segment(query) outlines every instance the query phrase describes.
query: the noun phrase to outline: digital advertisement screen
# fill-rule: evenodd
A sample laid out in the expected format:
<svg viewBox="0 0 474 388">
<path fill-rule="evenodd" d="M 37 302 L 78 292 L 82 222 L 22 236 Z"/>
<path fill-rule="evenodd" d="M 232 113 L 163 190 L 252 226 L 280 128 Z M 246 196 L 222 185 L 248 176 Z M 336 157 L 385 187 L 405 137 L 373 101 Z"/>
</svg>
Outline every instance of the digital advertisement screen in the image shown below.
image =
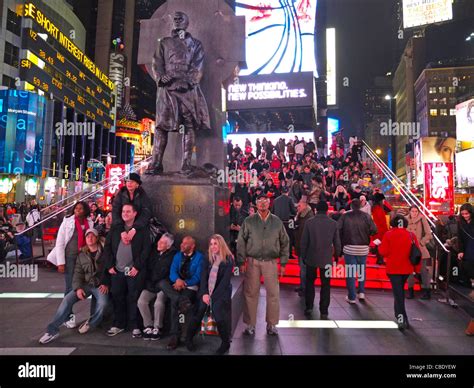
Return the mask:
<svg viewBox="0 0 474 388">
<path fill-rule="evenodd" d="M 332 149 L 331 148 L 332 142 L 332 136 L 340 130 L 340 123 L 339 119 L 333 118 L 328 117 L 328 121 L 327 128 L 328 128 L 327 137 L 328 150 Z"/>
<path fill-rule="evenodd" d="M 474 157 L 474 149 L 469 149 L 456 154 L 456 167 L 457 187 L 474 187 L 474 171 L 473 167 Z"/>
<path fill-rule="evenodd" d="M 20 65 L 20 78 L 30 83 L 46 93 L 51 93 L 70 107 L 85 115 L 92 120 L 96 121 L 109 130 L 113 125 L 113 119 L 103 111 L 100 107 L 92 105 L 89 101 L 65 87 L 61 81 L 56 78 L 51 76 L 27 59 L 22 59 Z"/>
<path fill-rule="evenodd" d="M 452 0 L 403 0 L 403 22 L 404 28 L 410 28 L 449 20 L 453 19 Z"/>
<path fill-rule="evenodd" d="M 240 75 L 250 75 L 280 73 L 311 72 L 317 77 L 317 68 L 315 58 L 315 31 L 317 0 L 269 0 L 265 1 L 257 0 L 237 0 L 235 7 L 236 15 L 246 17 L 246 59 L 248 68 L 241 70 Z"/>
<path fill-rule="evenodd" d="M 102 105 L 104 111 L 110 111 L 113 106 L 113 101 L 112 94 L 106 90 L 103 86 L 92 81 L 85 73 L 85 69 L 81 70 L 75 65 L 80 65 L 76 60 L 75 64 L 64 55 L 60 53 L 46 41 L 41 38 L 35 30 L 27 28 L 23 30 L 22 39 L 22 48 L 29 50 L 41 59 L 47 65 L 52 67 L 61 73 L 82 90 L 84 94 L 88 94 L 95 102 Z"/>
<path fill-rule="evenodd" d="M 308 107 L 312 106 L 314 97 L 314 88 L 313 75 L 309 72 L 304 73 L 286 74 L 279 74 L 252 76 L 239 76 L 237 82 L 228 86 L 226 92 L 226 102 L 227 110 L 240 110 L 251 109 L 274 108 L 303 107 Z"/>
<path fill-rule="evenodd" d="M 9 90 L 0 90 L 0 173 L 7 174 L 22 174 L 41 175 L 42 167 L 43 137 L 44 133 L 46 100 L 43 96 L 25 91 Z"/>
<path fill-rule="evenodd" d="M 424 195 L 425 205 L 434 215 L 448 215 L 454 213 L 454 163 L 448 162 L 450 163 L 424 163 Z"/>
<path fill-rule="evenodd" d="M 456 106 L 456 139 L 459 141 L 474 141 L 474 99 L 471 99 Z"/>
</svg>

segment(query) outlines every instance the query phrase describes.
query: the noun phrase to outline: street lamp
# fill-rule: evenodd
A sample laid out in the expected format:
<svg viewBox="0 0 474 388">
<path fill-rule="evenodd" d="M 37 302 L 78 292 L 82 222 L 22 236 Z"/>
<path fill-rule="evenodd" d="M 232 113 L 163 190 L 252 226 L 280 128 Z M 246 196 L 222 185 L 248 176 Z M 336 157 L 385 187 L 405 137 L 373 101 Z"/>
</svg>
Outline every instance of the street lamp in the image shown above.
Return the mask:
<svg viewBox="0 0 474 388">
<path fill-rule="evenodd" d="M 377 155 L 381 155 L 382 154 L 382 150 L 379 148 L 377 148 L 375 152 Z"/>
<path fill-rule="evenodd" d="M 385 94 L 385 100 L 389 101 L 390 100 L 392 99 L 392 96 L 387 94 L 386 96 Z"/>
</svg>

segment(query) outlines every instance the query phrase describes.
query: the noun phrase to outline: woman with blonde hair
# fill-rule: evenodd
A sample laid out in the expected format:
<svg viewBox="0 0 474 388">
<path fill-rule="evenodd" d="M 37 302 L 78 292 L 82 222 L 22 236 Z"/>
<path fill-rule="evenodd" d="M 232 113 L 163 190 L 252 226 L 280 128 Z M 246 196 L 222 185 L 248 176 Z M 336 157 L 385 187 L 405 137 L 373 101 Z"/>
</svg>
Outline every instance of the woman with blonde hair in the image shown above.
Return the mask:
<svg viewBox="0 0 474 388">
<path fill-rule="evenodd" d="M 208 253 L 208 261 L 203 260 L 203 267 L 201 273 L 201 282 L 198 294 L 198 301 L 195 306 L 193 317 L 187 331 L 185 344 L 189 351 L 195 351 L 195 346 L 193 343 L 193 339 L 200 327 L 203 318 L 209 308 L 211 309 L 211 313 L 216 322 L 218 331 L 222 342 L 216 353 L 221 355 L 226 353 L 230 347 L 231 323 L 230 324 L 231 308 L 231 297 L 232 289 L 231 280 L 234 264 L 234 258 L 223 237 L 219 234 L 215 234 L 210 237 Z"/>
</svg>

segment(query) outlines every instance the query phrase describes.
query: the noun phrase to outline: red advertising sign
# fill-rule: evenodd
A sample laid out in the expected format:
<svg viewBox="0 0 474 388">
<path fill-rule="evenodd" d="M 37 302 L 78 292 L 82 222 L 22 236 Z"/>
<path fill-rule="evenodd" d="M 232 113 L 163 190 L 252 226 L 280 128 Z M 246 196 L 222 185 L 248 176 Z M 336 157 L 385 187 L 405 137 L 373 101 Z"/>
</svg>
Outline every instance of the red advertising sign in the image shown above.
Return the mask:
<svg viewBox="0 0 474 388">
<path fill-rule="evenodd" d="M 438 162 L 436 163 L 424 163 L 424 191 L 425 205 L 434 215 L 449 215 L 450 213 L 454 213 L 454 170 L 453 163 L 444 163 Z"/>
<path fill-rule="evenodd" d="M 128 172 L 128 165 L 122 164 L 107 164 L 106 167 L 106 183 L 107 187 L 104 194 L 104 210 L 111 210 L 111 201 L 113 197 L 117 194 L 120 189 L 124 184 L 124 177 Z"/>
</svg>

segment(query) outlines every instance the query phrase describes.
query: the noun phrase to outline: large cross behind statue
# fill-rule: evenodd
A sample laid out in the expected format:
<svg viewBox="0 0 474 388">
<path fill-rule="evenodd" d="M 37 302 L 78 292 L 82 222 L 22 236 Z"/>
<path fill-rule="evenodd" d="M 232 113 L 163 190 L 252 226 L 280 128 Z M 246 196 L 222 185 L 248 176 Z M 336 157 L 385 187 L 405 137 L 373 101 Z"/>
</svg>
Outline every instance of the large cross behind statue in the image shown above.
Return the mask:
<svg viewBox="0 0 474 388">
<path fill-rule="evenodd" d="M 225 115 L 222 104 L 222 88 L 233 79 L 238 66 L 242 66 L 245 60 L 245 18 L 241 16 L 236 16 L 230 7 L 222 0 L 170 0 L 159 8 L 150 19 L 141 21 L 138 55 L 138 65 L 144 65 L 151 77 L 152 71 L 151 66 L 158 39 L 169 36 L 172 28 L 172 17 L 176 11 L 181 11 L 187 14 L 190 20 L 188 31 L 203 44 L 205 56 L 204 61 L 204 74 L 200 84 L 208 105 L 211 127 L 210 133 L 201 131 L 197 134 L 196 147 L 196 165 L 201 166 L 205 163 L 211 163 L 219 168 L 223 168 L 225 160 L 225 151 L 222 139 L 222 128 L 225 121 Z M 170 133 L 169 143 L 165 152 L 163 164 L 166 171 L 176 171 L 181 162 L 181 150 L 180 133 Z"/>
</svg>

